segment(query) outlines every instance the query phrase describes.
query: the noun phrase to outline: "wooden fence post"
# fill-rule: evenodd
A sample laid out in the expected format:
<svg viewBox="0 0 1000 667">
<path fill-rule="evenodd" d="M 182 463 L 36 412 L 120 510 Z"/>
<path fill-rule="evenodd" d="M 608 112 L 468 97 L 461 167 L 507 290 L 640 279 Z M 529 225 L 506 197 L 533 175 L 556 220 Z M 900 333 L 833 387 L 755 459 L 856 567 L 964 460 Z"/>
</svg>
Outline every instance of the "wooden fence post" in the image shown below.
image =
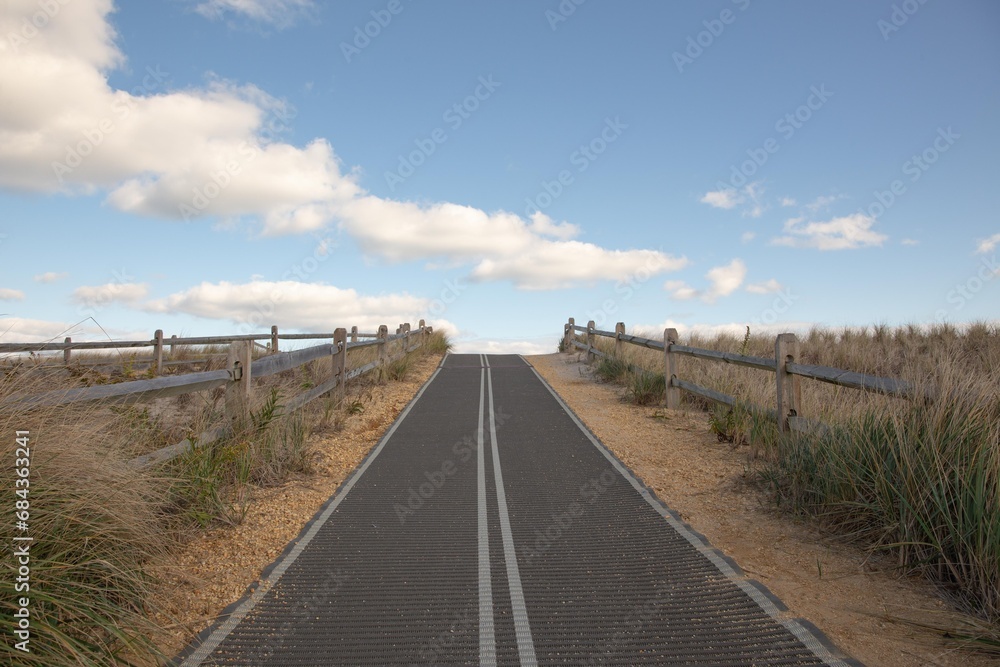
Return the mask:
<svg viewBox="0 0 1000 667">
<path fill-rule="evenodd" d="M 666 328 L 664 331 L 664 365 L 665 387 L 665 400 L 667 409 L 680 409 L 680 389 L 673 385 L 673 380 L 678 376 L 678 363 L 677 359 L 678 355 L 669 349 L 672 344 L 678 343 L 679 339 L 678 333 L 675 328 Z"/>
<path fill-rule="evenodd" d="M 277 325 L 272 325 L 271 330 L 271 354 L 275 354 L 279 352 L 278 331 Z"/>
<path fill-rule="evenodd" d="M 238 341 L 230 344 L 227 360 L 227 366 L 237 379 L 226 386 L 225 399 L 225 412 L 235 430 L 241 428 L 249 417 L 251 390 L 251 361 L 252 343 L 245 341 Z"/>
<path fill-rule="evenodd" d="M 172 361 L 175 357 L 175 341 L 178 335 L 174 334 L 171 337 L 171 341 L 169 345 L 169 356 Z"/>
<path fill-rule="evenodd" d="M 575 332 L 574 328 L 575 324 L 575 318 L 570 317 L 564 328 L 564 338 L 563 345 L 564 351 L 573 351 L 572 341 L 575 339 Z"/>
<path fill-rule="evenodd" d="M 785 333 L 777 336 L 775 346 L 776 372 L 777 414 L 779 432 L 785 433 L 789 431 L 789 417 L 799 415 L 801 400 L 801 389 L 799 376 L 786 372 L 786 364 L 790 362 L 794 363 L 798 361 L 799 351 L 799 342 L 795 334 Z"/>
<path fill-rule="evenodd" d="M 388 330 L 387 325 L 380 325 L 378 329 L 378 337 L 379 341 L 378 346 L 378 362 L 379 367 L 385 367 L 387 362 L 387 344 Z"/>
<path fill-rule="evenodd" d="M 162 373 L 163 365 L 163 331 L 159 329 L 154 332 L 154 353 L 155 375 L 159 377 Z"/>
<path fill-rule="evenodd" d="M 588 363 L 593 361 L 596 358 L 592 351 L 595 343 L 595 335 L 593 332 L 596 327 L 594 320 L 589 320 L 587 326 L 587 356 L 586 358 Z"/>
<path fill-rule="evenodd" d="M 418 324 L 419 328 L 420 337 L 419 342 L 419 346 L 422 347 L 425 345 L 427 337 L 426 327 L 424 319 L 420 319 Z"/>
<path fill-rule="evenodd" d="M 71 358 L 71 350 L 69 347 L 65 347 L 63 356 L 64 358 L 64 364 L 69 365 Z M 72 341 L 71 337 L 67 337 L 63 340 L 65 344 L 69 345 Z"/>
<path fill-rule="evenodd" d="M 355 343 L 358 341 L 358 327 L 352 325 L 350 335 L 350 342 Z"/>
<path fill-rule="evenodd" d="M 333 363 L 332 376 L 337 378 L 337 383 L 334 392 L 335 403 L 340 404 L 343 400 L 345 393 L 346 376 L 347 336 L 346 329 L 342 328 L 337 328 L 334 333 L 333 342 L 335 349 L 332 361 Z"/>
<path fill-rule="evenodd" d="M 616 333 L 615 342 L 614 355 L 621 359 L 623 344 L 621 337 L 625 332 L 625 326 L 623 322 L 617 322 L 615 329 L 615 335 Z"/>
<path fill-rule="evenodd" d="M 404 336 L 403 341 L 403 350 L 404 354 L 409 352 L 411 324 L 409 323 L 404 323 L 401 328 Z"/>
</svg>

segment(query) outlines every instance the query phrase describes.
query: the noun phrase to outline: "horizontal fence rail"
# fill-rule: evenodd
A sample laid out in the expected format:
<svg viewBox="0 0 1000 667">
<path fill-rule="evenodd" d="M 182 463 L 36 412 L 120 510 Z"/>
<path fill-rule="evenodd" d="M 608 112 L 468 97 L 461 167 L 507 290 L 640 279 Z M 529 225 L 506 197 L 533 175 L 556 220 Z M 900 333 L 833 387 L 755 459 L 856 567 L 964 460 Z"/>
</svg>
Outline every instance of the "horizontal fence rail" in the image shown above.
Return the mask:
<svg viewBox="0 0 1000 667">
<path fill-rule="evenodd" d="M 664 376 L 666 380 L 666 408 L 676 409 L 680 406 L 680 390 L 732 408 L 738 406 L 756 414 L 766 415 L 777 422 L 780 430 L 819 435 L 831 432 L 828 425 L 804 417 L 800 414 L 801 394 L 799 379 L 803 377 L 853 389 L 904 398 L 934 399 L 932 393 L 919 390 L 904 380 L 874 376 L 847 370 L 799 363 L 799 340 L 791 333 L 780 334 L 775 340 L 775 359 L 758 357 L 681 345 L 676 329 L 666 328 L 662 341 L 626 334 L 624 323 L 618 322 L 614 332 L 596 329 L 594 321 L 585 326 L 576 325 L 573 317 L 564 326 L 563 349 L 579 349 L 586 352 L 588 360 L 621 355 L 623 343 L 664 351 Z M 741 404 L 736 397 L 678 378 L 678 359 L 682 356 L 742 366 L 775 373 L 776 409 Z M 596 336 L 615 339 L 615 348 L 613 356 L 594 347 Z M 579 341 L 577 333 L 585 334 L 585 341 Z"/>
<path fill-rule="evenodd" d="M 384 367 L 423 346 L 434 330 L 421 320 L 416 331 L 407 323 L 400 325 L 392 335 L 385 324 L 374 334 L 361 334 L 355 326 L 349 334 L 346 329 L 338 329 L 330 334 L 287 334 L 287 338 L 295 340 L 330 339 L 334 342 L 282 353 L 276 351 L 277 328 L 272 326 L 272 333 L 265 336 L 249 335 L 168 339 L 168 344 L 215 345 L 228 340 L 227 369 L 192 373 L 105 385 L 55 390 L 29 396 L 9 396 L 0 401 L 0 409 L 31 409 L 87 404 L 132 404 L 225 387 L 226 412 L 230 423 L 174 445 L 133 459 L 130 465 L 143 467 L 168 461 L 195 447 L 212 442 L 231 430 L 234 423 L 248 418 L 251 401 L 251 379 L 269 377 L 321 359 L 331 359 L 332 374 L 318 385 L 289 399 L 284 405 L 285 412 L 292 412 L 336 389 L 341 397 L 345 382 Z M 0 351 L 35 351 L 53 346 L 51 350 L 88 349 L 106 349 L 148 346 L 150 342 L 128 341 L 95 343 L 3 344 Z M 347 369 L 348 350 L 378 345 L 377 359 L 357 368 Z M 263 337 L 272 340 L 267 356 L 252 359 L 252 344 Z M 157 331 L 153 342 L 163 343 L 162 331 Z M 390 353 L 389 346 L 397 341 L 396 352 Z M 161 357 L 156 365 L 159 370 L 164 364 Z M 360 336 L 371 340 L 358 341 Z"/>
</svg>

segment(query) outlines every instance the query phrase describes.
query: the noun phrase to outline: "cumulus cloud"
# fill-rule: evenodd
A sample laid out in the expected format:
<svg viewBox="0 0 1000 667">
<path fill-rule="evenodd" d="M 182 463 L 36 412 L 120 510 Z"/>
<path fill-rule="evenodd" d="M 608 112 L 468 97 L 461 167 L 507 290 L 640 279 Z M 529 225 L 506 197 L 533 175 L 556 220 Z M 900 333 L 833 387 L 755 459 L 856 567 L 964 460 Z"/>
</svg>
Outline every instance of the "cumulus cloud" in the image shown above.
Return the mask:
<svg viewBox="0 0 1000 667">
<path fill-rule="evenodd" d="M 874 217 L 859 212 L 851 215 L 839 217 L 823 222 L 806 222 L 805 218 L 792 218 L 785 222 L 784 229 L 785 235 L 773 238 L 771 244 L 793 247 L 815 248 L 821 250 L 832 250 L 853 249 L 872 246 L 881 246 L 888 237 L 872 229 L 876 221 Z"/>
<path fill-rule="evenodd" d="M 905 238 L 901 240 L 901 245 L 908 246 L 914 246 L 919 245 L 919 241 L 915 239 Z M 1000 237 L 1000 235 L 997 236 Z"/>
<path fill-rule="evenodd" d="M 527 220 L 505 211 L 491 212 L 448 202 L 414 203 L 375 198 L 359 185 L 357 172 L 344 170 L 330 142 L 319 137 L 298 148 L 279 139 L 295 112 L 257 87 L 212 79 L 202 89 L 169 90 L 170 74 L 150 67 L 140 88 L 130 92 L 110 87 L 106 73 L 125 62 L 107 18 L 113 7 L 111 0 L 75 0 L 62 6 L 35 37 L 23 43 L 0 42 L 0 88 L 17 96 L 19 104 L 0 106 L 0 187 L 67 194 L 104 192 L 111 207 L 134 214 L 173 220 L 214 219 L 224 226 L 253 225 L 264 235 L 311 233 L 338 223 L 371 256 L 391 261 L 436 260 L 473 264 L 472 277 L 478 280 L 508 280 L 525 289 L 547 289 L 629 275 L 652 258 L 652 272 L 667 272 L 687 262 L 659 251 L 607 249 L 575 241 L 581 229 L 539 213 Z M 213 16 L 234 12 L 264 21 L 311 6 L 308 2 L 249 0 L 210 0 L 199 5 L 200 12 Z M 38 8 L 35 0 L 13 0 L 0 7 L 0 36 L 16 30 Z M 554 262 L 545 268 L 532 262 Z"/>
<path fill-rule="evenodd" d="M 127 304 L 134 304 L 147 296 L 149 289 L 147 284 L 113 282 L 104 285 L 96 286 L 82 286 L 73 291 L 72 298 L 79 304 L 89 306 L 105 305 L 116 302 Z"/>
<path fill-rule="evenodd" d="M 435 307 L 431 300 L 404 293 L 372 296 L 361 295 L 355 289 L 345 289 L 320 283 L 254 280 L 247 283 L 205 282 L 191 288 L 145 304 L 145 310 L 167 313 L 179 312 L 210 319 L 218 319 L 259 327 L 278 321 L 288 328 L 313 331 L 332 330 L 337 327 L 359 326 L 361 330 L 375 330 L 381 323 L 393 327 L 402 322 L 416 323 L 422 318 L 437 329 L 452 327 L 447 321 L 433 318 Z"/>
<path fill-rule="evenodd" d="M 1000 233 L 997 233 L 988 238 L 978 241 L 976 250 L 976 254 L 984 254 L 993 251 L 1000 243 Z"/>
<path fill-rule="evenodd" d="M 66 278 L 69 274 L 65 272 L 46 272 L 44 273 L 35 275 L 32 279 L 36 282 L 43 283 L 53 283 Z"/>
<path fill-rule="evenodd" d="M 0 318 L 0 342 L 34 343 L 55 341 L 60 342 L 68 335 L 75 340 L 108 340 L 109 335 L 113 340 L 150 340 L 150 332 L 134 331 L 111 328 L 103 329 L 89 322 L 73 323 L 12 317 Z"/>
<path fill-rule="evenodd" d="M 710 191 L 703 195 L 699 202 L 708 204 L 713 207 L 730 210 L 744 201 L 744 197 L 735 189 L 730 188 L 716 191 Z"/>
<path fill-rule="evenodd" d="M 15 301 L 24 300 L 25 296 L 24 292 L 15 289 L 5 288 L 0 288 L 0 300 Z"/>
<path fill-rule="evenodd" d="M 555 289 L 569 287 L 575 284 L 591 284 L 601 280 L 623 281 L 647 271 L 650 275 L 682 269 L 689 261 L 685 258 L 676 258 L 654 250 L 607 250 L 592 244 L 573 241 L 565 242 L 535 242 L 522 253 L 494 259 L 484 259 L 472 270 L 472 280 L 483 281 L 509 280 L 518 288 L 528 290 Z"/>
<path fill-rule="evenodd" d="M 703 290 L 698 290 L 681 281 L 668 281 L 664 284 L 664 288 L 671 293 L 672 298 L 680 300 L 686 300 L 698 298 L 707 303 L 712 304 L 719 298 L 730 295 L 741 286 L 746 276 L 747 271 L 745 263 L 739 259 L 735 259 L 728 264 L 712 268 L 705 274 L 710 286 Z"/>
</svg>

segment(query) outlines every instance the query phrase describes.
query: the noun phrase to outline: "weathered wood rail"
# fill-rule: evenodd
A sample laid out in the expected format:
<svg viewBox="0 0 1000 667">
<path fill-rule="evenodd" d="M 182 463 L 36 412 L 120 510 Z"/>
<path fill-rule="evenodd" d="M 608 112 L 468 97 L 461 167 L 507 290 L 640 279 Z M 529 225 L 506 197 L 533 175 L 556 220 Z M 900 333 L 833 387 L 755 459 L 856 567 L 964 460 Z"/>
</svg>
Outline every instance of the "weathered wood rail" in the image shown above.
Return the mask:
<svg viewBox="0 0 1000 667">
<path fill-rule="evenodd" d="M 750 411 L 768 416 L 777 421 L 779 430 L 821 434 L 829 429 L 827 425 L 802 417 L 800 378 L 808 378 L 848 388 L 903 398 L 933 399 L 932 395 L 902 380 L 875 376 L 841 369 L 799 363 L 799 342 L 794 333 L 784 333 L 777 336 L 775 342 L 775 358 L 764 358 L 680 345 L 677 329 L 665 328 L 663 341 L 625 334 L 625 325 L 619 321 L 614 332 L 596 329 L 594 320 L 584 326 L 576 325 L 573 317 L 564 326 L 564 349 L 583 349 L 589 361 L 597 357 L 621 356 L 624 343 L 660 351 L 664 354 L 663 367 L 666 380 L 666 407 L 672 409 L 680 407 L 680 392 L 684 391 L 711 401 L 733 407 L 739 402 L 735 397 L 696 384 L 678 377 L 678 358 L 684 356 L 764 370 L 775 374 L 776 409 L 744 405 Z M 597 336 L 615 339 L 614 353 L 610 355 L 596 348 L 595 343 Z M 584 334 L 584 341 L 579 340 L 578 334 Z"/>
<path fill-rule="evenodd" d="M 44 352 L 63 351 L 63 365 L 82 364 L 86 365 L 107 364 L 108 359 L 84 360 L 74 360 L 72 352 L 83 351 L 152 348 L 152 358 L 128 359 L 131 364 L 151 364 L 155 367 L 154 374 L 160 376 L 165 366 L 204 363 L 208 358 L 226 356 L 226 352 L 215 354 L 207 354 L 199 358 L 185 359 L 174 359 L 177 348 L 229 345 L 235 342 L 245 341 L 272 354 L 279 352 L 279 340 L 331 340 L 335 333 L 313 333 L 281 334 L 276 325 L 271 327 L 270 333 L 198 337 L 179 337 L 175 335 L 165 339 L 162 330 L 156 330 L 150 340 L 122 341 L 84 341 L 74 342 L 70 336 L 62 342 L 22 343 L 0 343 L 0 354 L 36 354 Z M 348 334 L 352 345 L 359 344 L 359 338 L 373 339 L 360 344 L 378 345 L 378 333 L 359 332 L 358 327 L 354 325 Z M 400 324 L 395 331 L 397 335 L 401 333 L 404 325 Z M 266 345 L 257 342 L 262 340 L 268 341 Z M 419 326 L 425 326 L 422 319 Z"/>
<path fill-rule="evenodd" d="M 320 359 L 330 359 L 332 371 L 326 380 L 302 393 L 292 397 L 283 405 L 286 413 L 293 412 L 319 397 L 334 391 L 341 397 L 347 381 L 386 366 L 424 345 L 434 329 L 420 320 L 417 330 L 412 330 L 409 323 L 400 324 L 395 334 L 389 334 L 387 325 L 380 326 L 377 333 L 361 334 L 354 326 L 350 333 L 342 327 L 329 334 L 290 334 L 279 337 L 289 340 L 332 339 L 332 342 L 287 352 L 278 352 L 277 328 L 273 327 L 270 335 L 247 335 L 172 339 L 174 345 L 218 345 L 228 341 L 227 369 L 207 371 L 97 386 L 54 390 L 28 396 L 11 395 L 0 401 L 0 409 L 27 410 L 82 404 L 133 404 L 225 387 L 225 410 L 229 423 L 204 433 L 200 436 L 134 459 L 132 465 L 144 466 L 169 460 L 190 449 L 216 440 L 238 423 L 247 420 L 252 402 L 252 380 L 291 370 Z M 159 331 L 152 341 L 123 341 L 0 345 L 0 352 L 48 351 L 78 349 L 103 349 L 145 347 L 157 342 L 158 370 L 162 370 L 163 333 Z M 377 359 L 356 368 L 348 369 L 347 356 L 348 350 L 378 345 Z M 253 360 L 253 343 L 264 338 L 271 338 L 268 355 Z M 389 346 L 396 341 L 396 351 L 391 351 Z"/>
</svg>

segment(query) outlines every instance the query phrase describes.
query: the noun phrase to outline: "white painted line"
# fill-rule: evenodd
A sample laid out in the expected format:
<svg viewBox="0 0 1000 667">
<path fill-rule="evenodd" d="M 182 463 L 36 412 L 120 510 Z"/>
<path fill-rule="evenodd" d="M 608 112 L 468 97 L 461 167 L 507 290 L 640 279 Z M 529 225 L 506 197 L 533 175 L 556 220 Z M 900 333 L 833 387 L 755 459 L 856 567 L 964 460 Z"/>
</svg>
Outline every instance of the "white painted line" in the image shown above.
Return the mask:
<svg viewBox="0 0 1000 667">
<path fill-rule="evenodd" d="M 519 573 L 507 506 L 498 448 L 491 370 L 487 369 L 487 382 L 489 389 L 489 402 L 490 430 L 494 473 L 505 560 L 511 599 L 513 618 L 521 667 L 537 667 L 538 663 L 533 643 L 522 586 Z"/>
<path fill-rule="evenodd" d="M 480 400 L 478 418 L 477 443 L 478 524 L 478 560 L 479 582 L 479 653 L 480 665 L 490 667 L 496 666 L 496 640 L 495 642 L 489 541 L 487 497 L 485 479 L 484 417 L 485 397 L 485 380 L 486 370 L 481 370 Z"/>
<path fill-rule="evenodd" d="M 285 572 L 294 562 L 323 526 L 338 506 L 372 463 L 423 394 L 440 372 L 440 366 L 422 387 L 385 434 L 373 452 L 363 463 L 356 473 L 341 488 L 336 497 L 313 523 L 305 534 L 271 571 L 266 580 L 221 624 L 214 630 L 198 648 L 182 662 L 180 667 L 197 667 L 213 652 L 280 579 Z"/>
</svg>

